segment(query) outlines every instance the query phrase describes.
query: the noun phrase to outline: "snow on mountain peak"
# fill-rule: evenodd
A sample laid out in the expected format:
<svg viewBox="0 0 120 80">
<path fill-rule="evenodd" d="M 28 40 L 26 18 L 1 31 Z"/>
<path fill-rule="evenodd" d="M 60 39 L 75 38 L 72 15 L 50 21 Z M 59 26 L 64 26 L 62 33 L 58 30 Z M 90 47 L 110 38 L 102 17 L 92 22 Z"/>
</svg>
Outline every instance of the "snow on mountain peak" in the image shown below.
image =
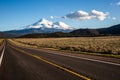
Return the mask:
<svg viewBox="0 0 120 80">
<path fill-rule="evenodd" d="M 43 18 L 42 19 L 35 23 L 29 26 L 26 27 L 29 28 L 39 28 L 43 27 L 48 28 L 53 28 L 50 26 L 54 23 L 52 22 L 47 20 Z"/>
<path fill-rule="evenodd" d="M 67 29 L 74 29 L 72 28 L 68 25 L 62 22 L 56 22 L 54 23 L 45 19 L 46 18 L 42 18 L 42 19 L 35 23 L 27 26 L 22 29 L 24 29 L 37 28 L 49 28 L 62 29 L 66 30 Z"/>
<path fill-rule="evenodd" d="M 38 24 L 52 25 L 54 23 L 50 21 L 49 21 L 44 18 L 42 18 L 39 22 L 38 20 Z"/>
<path fill-rule="evenodd" d="M 53 24 L 54 29 L 55 28 L 64 29 L 70 29 L 70 26 L 62 22 L 57 22 Z"/>
</svg>

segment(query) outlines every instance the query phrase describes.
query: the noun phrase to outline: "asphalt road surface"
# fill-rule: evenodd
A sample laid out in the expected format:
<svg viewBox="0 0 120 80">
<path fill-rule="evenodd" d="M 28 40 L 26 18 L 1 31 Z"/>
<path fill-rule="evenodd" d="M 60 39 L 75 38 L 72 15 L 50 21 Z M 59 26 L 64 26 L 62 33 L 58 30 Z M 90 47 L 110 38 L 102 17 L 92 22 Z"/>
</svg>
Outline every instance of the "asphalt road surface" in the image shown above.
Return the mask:
<svg viewBox="0 0 120 80">
<path fill-rule="evenodd" d="M 55 51 L 49 51 L 31 48 L 22 47 L 20 46 L 16 46 L 15 44 L 11 43 L 7 40 L 5 40 L 3 45 L 0 48 L 0 80 L 120 80 L 120 59 L 111 58 L 95 56 L 79 54 L 66 54 Z"/>
</svg>

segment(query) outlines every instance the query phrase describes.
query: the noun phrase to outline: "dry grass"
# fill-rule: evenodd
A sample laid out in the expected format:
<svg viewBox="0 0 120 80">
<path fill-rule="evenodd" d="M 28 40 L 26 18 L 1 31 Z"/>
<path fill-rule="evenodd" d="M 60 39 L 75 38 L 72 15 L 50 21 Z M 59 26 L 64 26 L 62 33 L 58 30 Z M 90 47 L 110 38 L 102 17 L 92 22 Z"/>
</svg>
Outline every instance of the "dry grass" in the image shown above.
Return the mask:
<svg viewBox="0 0 120 80">
<path fill-rule="evenodd" d="M 47 48 L 53 48 L 61 50 L 74 51 L 89 52 L 99 53 L 110 54 L 120 54 L 120 37 L 81 37 L 77 38 L 28 38 L 12 39 L 16 42 L 23 43 L 29 45 L 40 47 Z"/>
<path fill-rule="evenodd" d="M 2 45 L 3 39 L 0 39 L 0 47 Z"/>
</svg>

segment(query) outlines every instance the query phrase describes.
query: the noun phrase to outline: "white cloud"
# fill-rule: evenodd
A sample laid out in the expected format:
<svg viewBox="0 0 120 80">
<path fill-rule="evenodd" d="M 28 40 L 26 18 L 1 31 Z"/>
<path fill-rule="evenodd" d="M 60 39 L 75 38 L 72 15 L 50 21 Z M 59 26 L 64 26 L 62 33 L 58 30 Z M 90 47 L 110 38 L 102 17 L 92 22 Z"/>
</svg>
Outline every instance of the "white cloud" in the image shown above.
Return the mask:
<svg viewBox="0 0 120 80">
<path fill-rule="evenodd" d="M 51 19 L 58 18 L 58 19 L 62 17 L 56 16 L 50 16 Z"/>
<path fill-rule="evenodd" d="M 117 2 L 116 5 L 120 6 L 120 2 Z"/>
<path fill-rule="evenodd" d="M 97 19 L 102 20 L 106 19 L 106 17 L 108 14 L 108 12 L 104 13 L 100 11 L 92 10 L 92 14 L 95 16 L 96 16 Z"/>
<path fill-rule="evenodd" d="M 83 20 L 88 20 L 95 19 L 102 20 L 106 19 L 107 15 L 108 15 L 108 13 L 100 12 L 102 11 L 92 10 L 90 13 L 83 11 L 79 10 L 81 11 L 77 11 L 66 15 L 61 18 L 67 19 L 66 18 L 70 19 Z"/>
<path fill-rule="evenodd" d="M 50 16 L 51 19 L 55 18 L 53 17 L 55 16 Z"/>
<path fill-rule="evenodd" d="M 119 2 L 111 3 L 109 4 L 113 6 L 115 5 L 116 7 L 116 5 L 119 6 L 120 6 L 120 0 Z"/>
<path fill-rule="evenodd" d="M 116 20 L 116 17 L 112 17 L 112 20 Z"/>
<path fill-rule="evenodd" d="M 90 14 L 84 11 L 76 11 L 76 12 L 68 14 L 65 16 L 64 17 L 64 18 L 75 19 L 88 20 L 92 18 L 92 16 L 88 15 Z"/>
</svg>

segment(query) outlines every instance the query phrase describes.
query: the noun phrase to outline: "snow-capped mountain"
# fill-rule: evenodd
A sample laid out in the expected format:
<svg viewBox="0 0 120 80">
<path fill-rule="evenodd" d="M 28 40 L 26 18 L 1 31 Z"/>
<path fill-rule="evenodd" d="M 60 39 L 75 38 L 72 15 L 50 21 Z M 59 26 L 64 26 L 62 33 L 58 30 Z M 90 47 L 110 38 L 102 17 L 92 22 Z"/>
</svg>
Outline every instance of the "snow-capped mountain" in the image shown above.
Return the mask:
<svg viewBox="0 0 120 80">
<path fill-rule="evenodd" d="M 52 22 L 47 20 L 43 18 L 44 19 L 42 19 L 35 23 L 27 26 L 25 28 L 29 29 L 30 28 L 52 28 L 52 26 L 50 26 L 54 23 Z"/>
<path fill-rule="evenodd" d="M 62 22 L 55 22 L 49 21 L 43 18 L 44 19 L 42 19 L 37 22 L 27 26 L 14 30 L 6 31 L 5 32 L 12 35 L 19 36 L 27 34 L 40 33 L 47 33 L 62 32 L 69 32 L 74 30 L 75 29 L 66 24 Z"/>
<path fill-rule="evenodd" d="M 25 29 L 36 28 L 42 28 L 40 29 L 48 28 L 61 29 L 65 30 L 69 30 L 73 29 L 73 28 L 66 24 L 62 22 L 55 22 L 55 23 L 47 20 L 43 18 L 42 19 L 35 23 L 24 27 L 21 29 Z"/>
</svg>

